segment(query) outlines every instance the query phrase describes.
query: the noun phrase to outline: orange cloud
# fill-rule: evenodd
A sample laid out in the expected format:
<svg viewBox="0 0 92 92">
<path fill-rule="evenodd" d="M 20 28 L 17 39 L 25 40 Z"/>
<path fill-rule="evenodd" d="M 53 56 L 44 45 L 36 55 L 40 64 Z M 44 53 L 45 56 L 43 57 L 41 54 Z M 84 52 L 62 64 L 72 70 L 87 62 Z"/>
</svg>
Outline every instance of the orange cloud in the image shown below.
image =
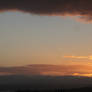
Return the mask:
<svg viewBox="0 0 92 92">
<path fill-rule="evenodd" d="M 92 60 L 92 56 L 64 56 L 64 58 L 68 58 L 75 59 L 85 59 Z"/>
<path fill-rule="evenodd" d="M 90 74 L 85 74 L 75 73 L 71 75 L 76 76 L 83 76 L 88 77 L 92 77 L 92 74 L 88 73 Z"/>
</svg>

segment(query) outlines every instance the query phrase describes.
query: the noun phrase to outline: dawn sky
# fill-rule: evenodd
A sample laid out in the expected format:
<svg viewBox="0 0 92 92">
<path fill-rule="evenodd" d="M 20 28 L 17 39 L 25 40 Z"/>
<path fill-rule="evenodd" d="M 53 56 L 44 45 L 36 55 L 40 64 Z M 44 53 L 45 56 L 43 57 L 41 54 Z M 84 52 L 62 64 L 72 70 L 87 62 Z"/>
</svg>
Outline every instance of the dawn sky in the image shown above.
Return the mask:
<svg viewBox="0 0 92 92">
<path fill-rule="evenodd" d="M 32 15 L 27 13 L 15 12 L 4 12 L 0 14 L 0 56 L 1 56 L 0 61 L 1 61 L 0 64 L 2 66 L 12 66 L 34 64 L 64 64 L 69 63 L 67 64 L 76 63 L 78 64 L 83 63 L 91 63 L 92 60 L 86 59 L 88 58 L 78 59 L 67 59 L 63 57 L 66 56 L 90 56 L 92 55 L 92 46 L 91 42 L 92 36 L 92 24 L 90 23 L 85 23 L 77 21 L 71 17 L 52 16 L 40 16 Z"/>
<path fill-rule="evenodd" d="M 70 70 L 70 65 L 76 65 L 76 68 L 81 67 L 77 65 L 83 65 L 87 67 L 91 66 L 92 64 L 92 42 L 91 44 L 92 38 L 92 4 L 91 6 L 92 1 L 91 0 L 85 1 L 87 0 L 77 0 L 76 2 L 73 0 L 49 0 L 43 0 L 45 1 L 41 0 L 35 2 L 35 0 L 28 0 L 26 3 L 26 0 L 21 1 L 17 0 L 10 0 L 10 2 L 6 1 L 7 2 L 1 1 L 0 6 L 0 67 L 5 67 L 24 66 L 33 64 L 54 65 L 60 65 L 62 66 L 69 65 L 67 66 Z M 80 74 L 79 69 L 77 73 L 76 71 L 72 73 L 75 75 L 84 75 L 82 74 L 85 69 L 85 67 L 81 68 L 83 69 L 82 73 Z M 88 69 L 86 73 L 84 73 L 84 74 L 88 75 L 88 74 L 92 76 L 91 70 L 91 68 L 89 73 Z M 71 74 L 72 75 L 73 74 L 69 72 L 69 74 Z M 67 70 L 66 71 L 68 74 Z M 1 73 L 3 72 L 2 70 Z"/>
</svg>

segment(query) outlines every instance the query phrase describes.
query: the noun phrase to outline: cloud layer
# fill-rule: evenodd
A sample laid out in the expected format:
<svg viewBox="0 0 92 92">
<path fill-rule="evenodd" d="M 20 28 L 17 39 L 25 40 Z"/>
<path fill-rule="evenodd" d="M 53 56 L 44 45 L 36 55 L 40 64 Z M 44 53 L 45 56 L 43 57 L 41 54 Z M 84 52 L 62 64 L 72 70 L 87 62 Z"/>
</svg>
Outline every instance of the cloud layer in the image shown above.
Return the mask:
<svg viewBox="0 0 92 92">
<path fill-rule="evenodd" d="M 27 65 L 29 66 L 14 67 L 0 67 L 0 75 L 30 75 L 28 76 L 33 75 L 37 75 L 52 76 L 85 76 L 92 77 L 92 66 L 82 65 Z"/>
<path fill-rule="evenodd" d="M 30 13 L 40 15 L 55 16 L 53 15 L 58 16 L 80 16 L 81 20 L 91 21 L 92 19 L 92 0 L 0 0 L 0 11 L 3 12 L 1 11 L 6 11 L 10 10 L 14 11 L 16 10 Z"/>
</svg>

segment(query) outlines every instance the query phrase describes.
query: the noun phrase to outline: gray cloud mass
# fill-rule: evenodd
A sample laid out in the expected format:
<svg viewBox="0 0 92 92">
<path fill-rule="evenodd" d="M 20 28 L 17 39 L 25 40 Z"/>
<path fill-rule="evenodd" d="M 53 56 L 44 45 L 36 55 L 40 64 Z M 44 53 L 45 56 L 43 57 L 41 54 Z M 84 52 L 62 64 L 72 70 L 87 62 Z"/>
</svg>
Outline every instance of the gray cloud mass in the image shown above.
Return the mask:
<svg viewBox="0 0 92 92">
<path fill-rule="evenodd" d="M 53 16 L 53 15 L 58 16 L 64 16 L 68 15 L 71 16 L 69 15 L 74 16 L 80 16 L 81 20 L 91 21 L 92 19 L 92 0 L 0 0 L 0 9 L 1 13 L 2 11 L 15 10 L 16 10 L 24 12 L 28 12 L 28 13 L 40 15 Z"/>
</svg>

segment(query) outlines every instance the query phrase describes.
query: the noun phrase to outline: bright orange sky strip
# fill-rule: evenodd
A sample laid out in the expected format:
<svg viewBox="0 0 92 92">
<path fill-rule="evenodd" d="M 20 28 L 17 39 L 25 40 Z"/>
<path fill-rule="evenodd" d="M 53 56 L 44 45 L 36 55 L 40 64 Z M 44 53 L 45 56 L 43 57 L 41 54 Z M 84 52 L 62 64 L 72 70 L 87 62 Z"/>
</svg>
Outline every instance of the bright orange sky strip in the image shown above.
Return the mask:
<svg viewBox="0 0 92 92">
<path fill-rule="evenodd" d="M 68 58 L 75 59 L 85 59 L 92 60 L 92 56 L 64 56 L 64 58 Z"/>
</svg>

